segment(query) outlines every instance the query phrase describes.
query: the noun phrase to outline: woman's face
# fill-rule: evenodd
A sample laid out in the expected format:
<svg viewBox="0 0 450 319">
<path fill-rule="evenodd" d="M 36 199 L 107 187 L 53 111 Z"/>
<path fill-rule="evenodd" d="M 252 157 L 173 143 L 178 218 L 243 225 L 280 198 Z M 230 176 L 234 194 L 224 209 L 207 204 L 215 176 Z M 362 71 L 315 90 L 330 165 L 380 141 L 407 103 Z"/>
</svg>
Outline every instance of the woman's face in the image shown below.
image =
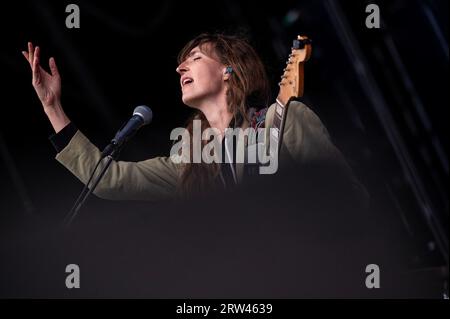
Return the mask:
<svg viewBox="0 0 450 319">
<path fill-rule="evenodd" d="M 209 44 L 204 44 L 202 49 L 198 46 L 192 49 L 184 61 L 178 66 L 176 70 L 181 76 L 180 81 L 182 92 L 182 100 L 184 104 L 196 108 L 200 108 L 204 102 L 210 102 L 218 98 L 223 94 L 226 94 L 226 79 L 228 79 L 228 74 L 225 74 L 226 67 L 217 60 L 214 56 L 213 50 L 209 50 Z M 211 54 L 207 53 L 205 52 L 211 52 Z"/>
</svg>

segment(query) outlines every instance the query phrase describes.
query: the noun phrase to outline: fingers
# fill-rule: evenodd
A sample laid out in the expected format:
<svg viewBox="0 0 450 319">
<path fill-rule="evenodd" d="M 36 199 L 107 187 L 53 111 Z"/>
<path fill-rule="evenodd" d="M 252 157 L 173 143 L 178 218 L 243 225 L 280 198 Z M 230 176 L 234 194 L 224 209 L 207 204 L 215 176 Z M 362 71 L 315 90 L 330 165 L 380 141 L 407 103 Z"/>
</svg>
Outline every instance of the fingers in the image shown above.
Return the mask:
<svg viewBox="0 0 450 319">
<path fill-rule="evenodd" d="M 34 53 L 33 44 L 30 42 L 28 42 L 28 54 L 30 66 L 32 66 L 33 58 L 33 51 Z"/>
<path fill-rule="evenodd" d="M 39 61 L 40 50 L 39 47 L 36 47 L 33 54 L 32 70 L 34 83 L 39 86 L 40 82 Z"/>
<path fill-rule="evenodd" d="M 22 51 L 23 56 L 25 57 L 28 62 L 29 62 L 29 56 L 28 52 L 24 51 Z"/>
<path fill-rule="evenodd" d="M 23 56 L 26 58 L 30 65 L 30 67 L 32 67 L 33 55 L 33 50 L 34 52 L 33 46 L 31 42 L 28 42 L 28 51 L 22 51 Z"/>
<path fill-rule="evenodd" d="M 41 81 L 42 72 L 48 74 L 40 67 L 40 47 L 38 46 L 34 47 L 32 43 L 28 41 L 28 52 L 22 50 L 22 53 L 29 63 L 32 69 L 33 81 L 34 85 L 39 85 Z M 55 59 L 52 56 L 49 60 L 50 71 L 52 76 L 59 76 L 59 71 L 56 65 Z"/>
<path fill-rule="evenodd" d="M 33 66 L 34 59 L 35 53 L 35 48 L 34 48 L 32 43 L 30 42 L 28 42 L 28 52 L 26 51 L 22 51 L 23 56 L 26 58 L 29 63 L 32 68 Z"/>
<path fill-rule="evenodd" d="M 49 60 L 50 71 L 51 71 L 52 76 L 59 76 L 59 72 L 57 67 L 56 64 L 55 60 L 52 56 Z"/>
<path fill-rule="evenodd" d="M 33 59 L 33 66 L 37 66 L 39 65 L 40 53 L 40 49 L 37 45 L 34 50 Z"/>
</svg>

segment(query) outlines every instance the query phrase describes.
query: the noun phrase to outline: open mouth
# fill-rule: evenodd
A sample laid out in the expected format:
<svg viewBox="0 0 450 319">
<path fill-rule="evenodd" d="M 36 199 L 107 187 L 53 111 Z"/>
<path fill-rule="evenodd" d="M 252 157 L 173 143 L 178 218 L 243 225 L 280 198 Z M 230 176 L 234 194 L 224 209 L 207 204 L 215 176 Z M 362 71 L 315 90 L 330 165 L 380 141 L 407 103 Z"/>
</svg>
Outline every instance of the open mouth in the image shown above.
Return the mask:
<svg viewBox="0 0 450 319">
<path fill-rule="evenodd" d="M 188 77 L 184 78 L 183 78 L 181 82 L 182 86 L 184 87 L 184 86 L 192 83 L 193 81 L 193 79 Z"/>
</svg>

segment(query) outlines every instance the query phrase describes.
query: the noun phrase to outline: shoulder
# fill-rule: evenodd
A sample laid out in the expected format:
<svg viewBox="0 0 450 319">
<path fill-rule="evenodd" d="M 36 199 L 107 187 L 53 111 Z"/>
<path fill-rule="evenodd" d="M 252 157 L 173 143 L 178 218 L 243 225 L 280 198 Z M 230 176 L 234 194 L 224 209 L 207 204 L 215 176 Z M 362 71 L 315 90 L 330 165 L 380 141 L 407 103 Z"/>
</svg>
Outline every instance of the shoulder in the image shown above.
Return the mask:
<svg viewBox="0 0 450 319">
<path fill-rule="evenodd" d="M 302 102 L 293 100 L 289 103 L 287 116 L 295 115 L 299 115 L 305 112 L 311 112 L 313 113 L 311 109 L 303 103 Z M 269 108 L 268 106 L 266 118 L 268 120 L 273 120 L 274 115 L 276 111 L 276 109 L 278 105 L 277 103 L 273 103 Z"/>
<path fill-rule="evenodd" d="M 318 115 L 310 108 L 305 104 L 299 101 L 292 100 L 289 104 L 286 116 L 286 120 L 285 124 L 287 129 L 292 126 L 309 126 L 317 129 L 324 130 L 324 133 L 327 133 L 323 124 Z M 277 103 L 273 103 L 267 110 L 265 118 L 265 123 L 266 127 L 272 126 L 273 121 L 277 106 Z"/>
<path fill-rule="evenodd" d="M 292 101 L 288 109 L 286 120 L 286 128 L 290 125 L 301 125 L 304 130 L 309 130 L 314 133 L 326 136 L 324 137 L 329 137 L 329 134 L 325 126 L 322 121 L 319 117 L 313 110 L 303 103 L 296 101 Z"/>
</svg>

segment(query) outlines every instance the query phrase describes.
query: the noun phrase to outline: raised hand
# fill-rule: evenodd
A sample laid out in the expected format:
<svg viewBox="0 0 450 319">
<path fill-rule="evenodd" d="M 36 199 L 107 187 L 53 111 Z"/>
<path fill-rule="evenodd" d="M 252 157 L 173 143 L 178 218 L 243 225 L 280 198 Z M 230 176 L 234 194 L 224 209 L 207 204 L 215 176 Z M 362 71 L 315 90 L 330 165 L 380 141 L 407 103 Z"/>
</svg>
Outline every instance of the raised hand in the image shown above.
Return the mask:
<svg viewBox="0 0 450 319">
<path fill-rule="evenodd" d="M 44 110 L 48 117 L 56 132 L 58 132 L 67 125 L 70 121 L 65 114 L 62 108 L 60 100 L 61 96 L 61 80 L 59 72 L 53 57 L 49 59 L 50 74 L 40 66 L 40 49 L 37 45 L 34 49 L 32 42 L 28 42 L 28 52 L 22 50 L 22 53 L 27 60 L 32 70 L 32 84 L 43 106 Z"/>
<path fill-rule="evenodd" d="M 61 90 L 61 79 L 54 58 L 50 58 L 49 63 L 51 74 L 44 70 L 40 64 L 40 49 L 37 45 L 34 49 L 33 45 L 30 41 L 28 44 L 28 52 L 24 51 L 22 53 L 29 63 L 32 70 L 32 84 L 44 108 L 52 108 L 60 102 Z"/>
</svg>

